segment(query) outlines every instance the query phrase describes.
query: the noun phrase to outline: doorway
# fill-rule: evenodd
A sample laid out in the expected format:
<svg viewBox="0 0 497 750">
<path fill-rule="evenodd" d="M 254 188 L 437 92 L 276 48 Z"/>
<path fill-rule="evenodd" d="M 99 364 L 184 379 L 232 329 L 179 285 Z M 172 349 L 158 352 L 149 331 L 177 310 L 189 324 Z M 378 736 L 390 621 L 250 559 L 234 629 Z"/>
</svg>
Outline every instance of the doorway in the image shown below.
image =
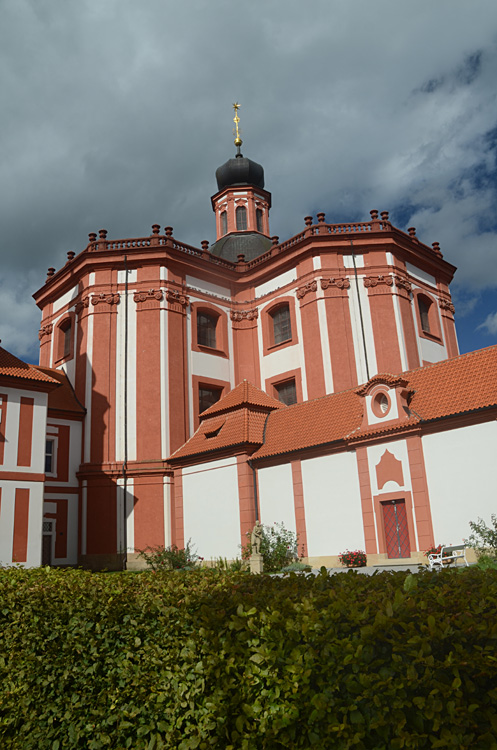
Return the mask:
<svg viewBox="0 0 497 750">
<path fill-rule="evenodd" d="M 50 520 L 43 520 L 42 552 L 42 566 L 50 566 L 52 563 L 52 549 L 54 530 L 54 521 Z"/>
<path fill-rule="evenodd" d="M 406 507 L 404 498 L 381 502 L 383 510 L 383 518 L 387 552 L 388 558 L 409 558 L 411 553 Z"/>
</svg>

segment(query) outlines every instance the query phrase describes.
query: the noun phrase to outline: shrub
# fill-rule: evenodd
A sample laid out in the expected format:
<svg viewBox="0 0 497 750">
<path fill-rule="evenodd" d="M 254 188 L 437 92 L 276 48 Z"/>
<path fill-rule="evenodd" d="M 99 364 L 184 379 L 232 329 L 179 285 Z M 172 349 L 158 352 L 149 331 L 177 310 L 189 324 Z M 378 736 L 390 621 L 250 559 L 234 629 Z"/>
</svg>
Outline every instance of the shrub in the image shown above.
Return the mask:
<svg viewBox="0 0 497 750">
<path fill-rule="evenodd" d="M 477 522 L 469 522 L 472 533 L 467 540 L 463 540 L 466 544 L 475 549 L 479 556 L 483 555 L 492 559 L 497 559 L 497 514 L 491 514 L 491 526 L 488 526 L 483 519 L 479 518 Z"/>
<path fill-rule="evenodd" d="M 145 750 L 235 748 L 242 750 L 309 750 L 473 748 L 497 748 L 495 707 L 497 700 L 497 572 L 474 567 L 432 574 L 379 573 L 372 577 L 356 575 L 269 577 L 201 570 L 107 575 L 71 570 L 0 570 L 0 747 L 4 750 Z"/>
<path fill-rule="evenodd" d="M 363 567 L 367 565 L 367 557 L 365 552 L 361 550 L 351 551 L 347 550 L 339 555 L 339 560 L 342 565 L 349 567 Z"/>
<path fill-rule="evenodd" d="M 298 558 L 298 534 L 286 529 L 283 523 L 276 523 L 270 526 L 266 525 L 262 525 L 262 534 L 260 548 L 263 559 L 264 572 L 269 573 L 279 572 L 283 567 Z M 248 560 L 251 555 L 250 531 L 247 534 L 248 540 L 246 545 L 242 547 L 242 560 Z"/>
<path fill-rule="evenodd" d="M 223 571 L 234 572 L 242 572 L 248 570 L 247 562 L 238 558 L 233 559 L 235 560 L 228 561 L 227 558 L 220 557 L 213 561 L 211 568 L 218 569 Z"/>
<path fill-rule="evenodd" d="M 186 547 L 180 550 L 175 544 L 168 547 L 161 546 L 149 547 L 139 552 L 139 556 L 143 558 L 151 569 L 155 571 L 178 570 L 191 570 L 197 567 L 203 559 L 196 554 L 191 545 L 191 540 L 188 540 Z"/>
</svg>

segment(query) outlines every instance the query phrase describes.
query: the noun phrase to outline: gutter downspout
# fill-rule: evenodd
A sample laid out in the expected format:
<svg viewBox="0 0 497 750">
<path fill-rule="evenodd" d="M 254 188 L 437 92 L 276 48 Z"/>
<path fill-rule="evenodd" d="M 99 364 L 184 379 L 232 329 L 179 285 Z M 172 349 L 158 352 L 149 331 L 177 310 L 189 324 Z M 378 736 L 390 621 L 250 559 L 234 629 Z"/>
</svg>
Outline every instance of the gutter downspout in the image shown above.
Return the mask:
<svg viewBox="0 0 497 750">
<path fill-rule="evenodd" d="M 124 458 L 122 466 L 123 484 L 123 543 L 124 547 L 123 562 L 123 570 L 127 570 L 127 471 L 128 449 L 128 426 L 127 422 L 128 410 L 128 275 L 127 256 L 124 255 L 125 284 L 124 337 L 124 419 Z"/>
</svg>

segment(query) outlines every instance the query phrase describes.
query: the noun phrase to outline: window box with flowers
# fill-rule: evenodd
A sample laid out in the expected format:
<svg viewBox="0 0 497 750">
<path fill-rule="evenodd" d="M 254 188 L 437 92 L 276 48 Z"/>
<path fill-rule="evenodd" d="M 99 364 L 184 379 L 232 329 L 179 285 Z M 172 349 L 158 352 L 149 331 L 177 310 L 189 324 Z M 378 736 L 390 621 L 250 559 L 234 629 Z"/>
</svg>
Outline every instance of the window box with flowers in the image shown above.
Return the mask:
<svg viewBox="0 0 497 750">
<path fill-rule="evenodd" d="M 347 567 L 365 567 L 367 564 L 367 556 L 365 552 L 361 550 L 352 551 L 347 550 L 339 555 L 339 560 L 341 564 Z"/>
</svg>

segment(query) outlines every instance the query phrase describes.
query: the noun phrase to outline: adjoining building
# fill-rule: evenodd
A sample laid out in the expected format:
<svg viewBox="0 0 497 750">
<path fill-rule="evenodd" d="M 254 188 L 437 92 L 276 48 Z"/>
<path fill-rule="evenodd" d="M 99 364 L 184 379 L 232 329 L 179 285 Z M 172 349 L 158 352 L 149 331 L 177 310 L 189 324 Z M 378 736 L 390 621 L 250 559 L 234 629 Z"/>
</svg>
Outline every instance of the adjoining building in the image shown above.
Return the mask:
<svg viewBox="0 0 497 750">
<path fill-rule="evenodd" d="M 365 548 L 372 562 L 388 558 L 418 560 L 426 548 L 439 541 L 457 543 L 468 531 L 468 521 L 491 512 L 497 476 L 489 451 L 496 434 L 496 347 L 459 358 L 449 286 L 456 268 L 443 258 L 438 243 L 424 245 L 411 227 L 406 233 L 390 224 L 388 213 L 373 210 L 368 221 L 329 224 L 324 213 L 305 218 L 302 232 L 284 241 L 270 234 L 271 195 L 265 188 L 263 167 L 242 155 L 240 138 L 236 154 L 216 171 L 218 191 L 211 198 L 216 224 L 216 241 L 195 247 L 177 241 L 171 228 L 153 224 L 150 236 L 111 240 L 105 230 L 90 234 L 87 246 L 58 270 L 50 268 L 44 286 L 33 295 L 41 310 L 40 367 L 33 370 L 46 385 L 47 429 L 41 421 L 32 434 L 33 450 L 43 451 L 48 471 L 37 470 L 45 492 L 44 510 L 24 513 L 39 535 L 37 550 L 24 564 L 44 562 L 112 568 L 136 563 L 138 550 L 157 545 L 182 544 L 190 538 L 204 557 L 235 557 L 257 517 L 264 523 L 281 521 L 298 532 L 306 554 L 314 563 L 331 562 L 347 547 Z M 3 494 L 0 512 L 0 561 L 13 562 L 12 522 L 5 523 Z M 18 516 L 16 495 L 7 514 Z"/>
</svg>

